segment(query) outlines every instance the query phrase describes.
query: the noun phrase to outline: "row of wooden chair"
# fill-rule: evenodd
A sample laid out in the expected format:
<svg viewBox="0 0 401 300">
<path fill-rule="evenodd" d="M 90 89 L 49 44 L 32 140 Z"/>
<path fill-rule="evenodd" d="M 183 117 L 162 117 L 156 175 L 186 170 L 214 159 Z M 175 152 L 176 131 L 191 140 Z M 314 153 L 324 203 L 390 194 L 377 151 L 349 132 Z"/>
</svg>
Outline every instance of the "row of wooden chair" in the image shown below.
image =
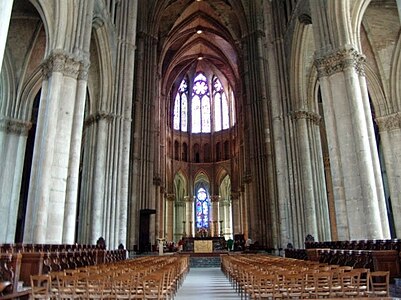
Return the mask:
<svg viewBox="0 0 401 300">
<path fill-rule="evenodd" d="M 279 298 L 286 299 L 337 298 L 385 297 L 389 297 L 389 271 L 380 271 L 372 272 L 368 269 L 355 269 L 346 266 L 330 265 L 284 258 L 254 255 L 241 256 L 237 255 L 229 256 L 227 255 L 222 257 L 222 269 L 240 295 L 254 299 L 275 299 Z"/>
<path fill-rule="evenodd" d="M 31 299 L 56 299 L 60 300 L 69 299 L 171 299 L 182 282 L 185 275 L 188 271 L 189 262 L 189 258 L 184 256 L 175 257 L 158 257 L 129 260 L 121 262 L 71 270 L 66 270 L 62 272 L 55 272 L 44 275 L 31 275 L 31 287 L 32 288 Z"/>
</svg>

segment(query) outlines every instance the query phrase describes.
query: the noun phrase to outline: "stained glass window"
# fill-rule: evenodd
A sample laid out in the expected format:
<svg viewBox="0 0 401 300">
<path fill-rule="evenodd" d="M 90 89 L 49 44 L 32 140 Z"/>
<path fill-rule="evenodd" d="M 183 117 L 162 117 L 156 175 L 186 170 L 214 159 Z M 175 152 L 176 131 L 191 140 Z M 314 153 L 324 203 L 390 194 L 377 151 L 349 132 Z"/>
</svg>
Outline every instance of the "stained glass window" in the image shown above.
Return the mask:
<svg viewBox="0 0 401 300">
<path fill-rule="evenodd" d="M 194 95 L 192 99 L 192 133 L 197 133 L 201 132 L 201 112 L 200 114 L 201 108 L 200 99 L 198 95 Z"/>
<path fill-rule="evenodd" d="M 214 127 L 215 131 L 218 131 L 230 128 L 230 122 L 229 113 L 230 115 L 228 100 L 225 93 L 222 85 L 219 79 L 215 76 L 213 79 L 213 96 L 214 100 L 215 120 Z"/>
<path fill-rule="evenodd" d="M 181 82 L 176 95 L 174 104 L 173 127 L 176 130 L 180 130 L 186 132 L 188 127 L 187 123 L 188 111 L 188 87 L 187 80 L 183 79 Z"/>
<path fill-rule="evenodd" d="M 198 189 L 196 196 L 196 228 L 208 228 L 209 226 L 209 207 L 210 205 L 206 190 L 202 187 Z"/>
<path fill-rule="evenodd" d="M 224 93 L 222 93 L 222 100 L 221 105 L 222 103 L 222 109 L 223 129 L 228 129 L 229 127 L 229 109 L 227 99 Z"/>
<path fill-rule="evenodd" d="M 194 83 L 192 97 L 192 133 L 198 133 L 202 132 L 206 133 L 211 131 L 210 120 L 210 104 L 209 91 L 207 81 L 207 79 L 204 74 L 200 73 L 194 78 Z"/>
<path fill-rule="evenodd" d="M 225 90 L 220 80 L 214 75 L 211 86 L 203 73 L 198 73 L 193 80 L 191 87 L 192 92 L 189 96 L 188 79 L 183 79 L 175 97 L 173 113 L 173 129 L 185 132 L 189 131 L 193 133 L 209 133 L 213 130 L 215 132 L 227 129 L 235 123 L 234 116 L 234 108 L 233 93 L 231 92 L 229 97 L 227 97 Z M 208 92 L 210 87 L 213 93 Z M 189 121 L 191 125 L 189 129 Z M 213 100 L 213 106 L 211 102 Z"/>
<path fill-rule="evenodd" d="M 175 100 L 174 109 L 173 126 L 174 129 L 179 130 L 180 128 L 180 95 L 177 93 Z"/>
</svg>

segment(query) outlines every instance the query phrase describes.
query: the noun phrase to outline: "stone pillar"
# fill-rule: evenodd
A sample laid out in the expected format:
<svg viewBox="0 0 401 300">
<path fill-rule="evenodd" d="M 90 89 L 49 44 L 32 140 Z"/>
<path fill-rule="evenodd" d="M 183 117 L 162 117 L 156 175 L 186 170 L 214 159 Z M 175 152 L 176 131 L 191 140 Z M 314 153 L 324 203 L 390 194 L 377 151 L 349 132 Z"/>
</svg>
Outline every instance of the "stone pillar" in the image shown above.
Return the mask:
<svg viewBox="0 0 401 300">
<path fill-rule="evenodd" d="M 305 226 L 306 232 L 303 234 L 310 234 L 316 238 L 318 233 L 316 210 L 317 206 L 315 202 L 314 188 L 313 187 L 315 183 L 313 179 L 313 172 L 315 171 L 310 154 L 311 145 L 310 144 L 308 130 L 307 118 L 312 116 L 312 114 L 304 111 L 298 111 L 293 114 L 296 123 L 298 147 L 299 158 L 300 184 L 302 191 L 301 196 L 303 200 L 303 210 L 301 205 L 301 211 L 305 219 Z"/>
<path fill-rule="evenodd" d="M 13 0 L 3 0 L 5 1 L 0 1 L 0 74 L 1 74 L 3 58 L 4 58 L 4 53 L 7 40 L 8 31 L 10 22 L 12 9 L 13 5 Z"/>
<path fill-rule="evenodd" d="M 231 203 L 230 199 L 225 199 L 221 201 L 220 202 L 220 221 L 222 221 L 222 226 L 224 227 L 220 229 L 226 239 L 231 235 L 232 235 L 232 231 L 231 212 Z"/>
<path fill-rule="evenodd" d="M 65 211 L 64 218 L 62 243 L 71 244 L 75 243 L 75 237 L 76 217 L 78 193 L 79 177 L 79 169 L 81 152 L 82 132 L 84 119 L 85 103 L 87 88 L 87 82 L 89 63 L 85 61 L 85 63 L 80 64 L 78 78 L 77 89 L 75 101 L 75 108 L 73 120 L 73 126 L 71 136 L 71 147 L 69 160 L 68 179 L 66 190 Z"/>
<path fill-rule="evenodd" d="M 233 229 L 232 227 L 233 234 L 237 234 L 242 233 L 241 226 L 241 220 L 240 201 L 240 193 L 238 192 L 233 192 L 231 193 L 232 207 L 232 219 Z"/>
<path fill-rule="evenodd" d="M 334 192 L 334 197 L 336 201 L 338 232 L 340 240 L 365 238 L 372 239 L 381 239 L 389 237 L 389 229 L 382 224 L 388 223 L 387 219 L 382 210 L 384 197 L 381 181 L 376 178 L 379 174 L 376 169 L 378 164 L 377 159 L 377 154 L 372 153 L 371 141 L 372 137 L 370 131 L 368 121 L 371 116 L 365 105 L 361 85 L 360 76 L 363 76 L 363 56 L 354 49 L 347 46 L 325 54 L 320 53 L 316 60 L 321 86 L 323 104 L 329 148 Z"/>
<path fill-rule="evenodd" d="M 243 222 L 242 220 L 243 226 L 243 232 L 246 238 L 248 238 L 252 233 L 250 229 L 252 228 L 249 223 L 253 221 L 255 222 L 254 217 L 255 219 L 254 212 L 255 211 L 249 209 L 253 202 L 251 198 L 252 197 L 251 188 L 251 183 L 250 185 L 251 180 L 250 176 L 246 176 L 245 180 L 243 180 L 247 183 L 245 185 L 244 196 L 244 200 L 242 203 L 242 210 Z"/>
<path fill-rule="evenodd" d="M 320 120 L 320 116 L 314 112 L 300 111 L 296 111 L 291 115 L 295 122 L 295 126 L 298 144 L 299 166 L 299 181 L 301 188 L 301 195 L 300 193 L 301 202 L 298 208 L 300 211 L 295 215 L 300 215 L 305 221 L 300 221 L 305 224 L 305 232 L 300 232 L 302 241 L 308 233 L 314 236 L 316 240 L 323 241 L 330 239 L 330 227 L 328 206 L 327 201 L 325 180 L 322 151 L 319 126 Z M 294 226 L 296 226 L 298 222 L 294 222 Z M 298 231 L 294 227 L 294 232 Z"/>
<path fill-rule="evenodd" d="M 62 229 L 64 214 L 64 198 L 66 186 L 69 151 L 69 138 L 74 107 L 69 101 L 61 101 L 65 96 L 75 100 L 74 72 L 77 76 L 79 65 L 63 51 L 55 51 L 47 58 L 43 66 L 44 76 L 38 118 L 30 181 L 30 186 L 25 224 L 24 243 L 60 243 L 62 239 Z M 66 106 L 61 107 L 63 102 L 66 102 Z M 59 123 L 63 120 L 63 126 Z M 51 206 L 51 214 L 49 209 Z"/>
<path fill-rule="evenodd" d="M 15 237 L 16 225 L 20 195 L 21 181 L 24 164 L 24 156 L 28 132 L 31 127 L 31 123 L 27 122 L 23 122 L 18 120 L 2 118 L 0 121 L 0 157 L 2 158 L 0 164 L 0 188 L 1 192 L 0 199 L 0 218 L 3 224 L 0 228 L 0 240 L 4 243 L 13 243 Z"/>
<path fill-rule="evenodd" d="M 122 117 L 120 121 L 121 123 L 121 132 L 117 131 L 116 135 L 120 134 L 121 137 L 119 143 L 120 145 L 119 174 L 117 197 L 116 201 L 119 206 L 115 216 L 118 220 L 118 227 L 117 237 L 118 243 L 127 244 L 128 210 L 128 200 L 130 169 L 130 155 L 132 139 L 131 137 L 132 127 L 132 113 L 133 109 L 132 104 L 132 97 L 134 85 L 135 50 L 137 18 L 137 11 L 138 1 L 124 0 L 120 2 L 118 26 L 118 56 L 120 63 L 118 67 L 121 71 L 116 72 L 117 76 L 116 80 L 118 89 L 118 95 L 115 102 L 121 103 L 119 113 Z"/>
<path fill-rule="evenodd" d="M 185 219 L 186 223 L 185 222 L 186 226 L 185 231 L 187 236 L 192 236 L 193 234 L 192 224 L 193 220 L 193 197 L 187 196 L 185 196 L 184 199 L 185 201 L 186 215 Z"/>
<path fill-rule="evenodd" d="M 162 193 L 163 188 L 160 185 L 161 181 L 159 177 L 155 178 L 154 177 L 155 191 L 156 189 L 155 196 L 157 205 L 156 212 L 156 237 L 159 238 L 164 238 L 165 236 L 165 225 L 164 227 L 166 214 L 165 206 L 165 202 L 163 196 L 163 191 Z"/>
<path fill-rule="evenodd" d="M 94 117 L 97 121 L 96 136 L 96 150 L 94 153 L 95 158 L 93 167 L 94 171 L 92 187 L 92 193 L 90 209 L 90 225 L 89 242 L 94 244 L 100 236 L 103 236 L 102 222 L 105 203 L 104 202 L 105 197 L 104 193 L 105 189 L 106 170 L 107 142 L 107 135 L 109 124 L 113 119 L 113 116 L 104 112 L 100 112 Z"/>
<path fill-rule="evenodd" d="M 262 3 L 257 1 L 248 1 L 249 14 L 253 16 L 252 20 L 249 24 L 249 30 L 242 40 L 244 66 L 242 77 L 246 87 L 244 97 L 244 122 L 247 124 L 244 139 L 246 150 L 246 163 L 245 177 L 252 178 L 252 181 L 246 182 L 247 179 L 243 179 L 246 186 L 248 211 L 249 216 L 246 225 L 253 236 L 252 238 L 264 246 L 270 245 L 272 241 L 272 225 L 271 221 L 275 205 L 275 190 L 270 188 L 275 188 L 274 175 L 271 168 L 274 164 L 272 151 L 271 126 L 271 113 L 269 105 L 270 102 L 267 83 L 268 81 L 267 71 L 268 69 L 265 51 L 266 38 L 263 26 Z"/>
<path fill-rule="evenodd" d="M 175 194 L 167 194 L 165 195 L 166 207 L 166 237 L 167 241 L 173 241 L 174 236 L 174 208 Z"/>
<path fill-rule="evenodd" d="M 220 214 L 219 211 L 219 204 L 220 196 L 218 195 L 212 195 L 214 196 L 210 196 L 211 204 L 211 208 L 210 220 L 213 221 L 219 221 Z M 215 230 L 214 228 L 210 228 L 213 237 L 214 235 L 215 237 Z"/>
<path fill-rule="evenodd" d="M 401 186 L 400 182 L 401 174 L 400 162 L 399 158 L 401 157 L 401 112 L 392 114 L 376 118 L 379 127 L 382 147 L 383 151 L 386 170 L 390 193 L 390 200 L 392 211 L 394 216 L 401 216 Z M 401 235 L 401 219 L 396 217 L 394 220 L 395 229 L 397 237 Z"/>
<path fill-rule="evenodd" d="M 176 199 L 175 204 L 175 226 L 174 237 L 174 241 L 177 241 L 181 239 L 185 231 L 184 224 L 185 226 L 185 221 L 184 219 L 186 211 L 185 212 L 186 204 L 184 201 L 181 201 Z"/>
</svg>

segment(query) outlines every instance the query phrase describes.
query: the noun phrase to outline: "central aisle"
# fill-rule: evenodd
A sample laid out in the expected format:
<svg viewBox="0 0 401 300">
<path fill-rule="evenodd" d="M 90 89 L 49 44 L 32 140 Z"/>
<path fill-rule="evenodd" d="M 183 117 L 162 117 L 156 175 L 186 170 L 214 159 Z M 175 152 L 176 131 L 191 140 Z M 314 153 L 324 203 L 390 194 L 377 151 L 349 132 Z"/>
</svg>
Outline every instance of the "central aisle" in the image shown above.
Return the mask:
<svg viewBox="0 0 401 300">
<path fill-rule="evenodd" d="M 235 291 L 228 280 L 222 272 L 220 268 L 191 268 L 184 281 L 183 284 L 176 294 L 175 300 L 208 300 L 231 299 L 242 299 Z"/>
</svg>

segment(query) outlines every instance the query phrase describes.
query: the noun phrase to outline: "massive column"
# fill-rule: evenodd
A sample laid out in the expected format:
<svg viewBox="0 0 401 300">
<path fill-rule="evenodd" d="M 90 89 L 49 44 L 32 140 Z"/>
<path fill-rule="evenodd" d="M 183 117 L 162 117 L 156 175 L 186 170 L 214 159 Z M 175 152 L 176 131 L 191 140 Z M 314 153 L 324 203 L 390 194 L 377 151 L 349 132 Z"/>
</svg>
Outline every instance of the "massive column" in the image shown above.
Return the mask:
<svg viewBox="0 0 401 300">
<path fill-rule="evenodd" d="M 49 50 L 42 66 L 44 79 L 42 84 L 42 88 L 32 165 L 24 235 L 24 243 L 61 243 L 63 239 L 63 232 L 66 232 L 66 240 L 70 241 L 76 224 L 70 220 L 75 219 L 71 212 L 76 212 L 76 203 L 74 199 L 78 187 L 77 176 L 77 151 L 80 147 L 81 140 L 79 131 L 82 130 L 82 120 L 77 120 L 83 117 L 81 110 L 84 104 L 86 93 L 86 78 L 93 9 L 93 0 L 77 2 L 56 2 L 44 5 L 44 9 L 53 9 L 56 13 L 48 17 L 64 21 L 54 23 L 58 26 L 49 27 Z M 71 196 L 66 199 L 66 194 Z"/>
<path fill-rule="evenodd" d="M 220 196 L 218 195 L 214 195 L 210 197 L 211 201 L 211 211 L 210 220 L 212 225 L 210 227 L 210 231 L 212 236 L 218 236 L 220 228 L 219 228 L 218 224 L 220 224 L 219 221 L 221 220 L 219 210 L 219 202 Z"/>
<path fill-rule="evenodd" d="M 75 243 L 75 235 L 76 217 L 78 193 L 79 177 L 79 167 L 80 163 L 81 147 L 84 117 L 87 82 L 89 63 L 86 58 L 80 65 L 79 73 L 77 78 L 78 82 L 77 84 L 75 110 L 73 118 L 73 126 L 71 134 L 71 145 L 69 157 L 68 180 L 66 188 L 65 213 L 64 215 L 62 243 L 71 244 Z"/>
<path fill-rule="evenodd" d="M 330 162 L 337 219 L 338 236 L 340 240 L 365 238 L 372 239 L 389 238 L 389 230 L 375 139 L 364 72 L 364 57 L 358 50 L 358 46 L 352 44 L 356 40 L 353 35 L 353 31 L 349 31 L 350 21 L 347 15 L 351 9 L 351 1 L 320 1 L 311 2 L 312 23 L 316 48 L 315 63 L 317 68 L 322 95 L 323 109 L 329 147 Z M 332 22 L 333 17 L 342 22 Z"/>
<path fill-rule="evenodd" d="M 31 243 L 61 243 L 62 239 L 63 225 L 64 214 L 65 196 L 68 168 L 70 144 L 75 101 L 61 101 L 61 99 L 76 99 L 77 80 L 80 63 L 77 59 L 61 50 L 54 50 L 44 63 L 44 74 L 45 78 L 43 82 L 38 119 L 37 132 L 33 158 L 25 227 L 24 242 Z"/>
<path fill-rule="evenodd" d="M 325 184 L 325 180 L 322 151 L 320 140 L 320 131 L 319 126 L 320 120 L 320 116 L 313 112 L 300 110 L 293 112 L 292 117 L 295 122 L 295 127 L 296 137 L 298 144 L 297 148 L 299 160 L 299 182 L 301 193 L 301 203 L 299 203 L 300 214 L 304 220 L 303 224 L 305 228 L 304 236 L 309 233 L 317 240 L 324 241 L 330 239 L 330 223 Z"/>
<path fill-rule="evenodd" d="M 31 123 L 7 118 L 2 118 L 0 121 L 0 155 L 1 159 L 0 168 L 0 188 L 1 192 L 0 203 L 0 218 L 3 224 L 0 228 L 0 240 L 4 243 L 13 243 L 14 241 L 16 230 L 16 225 L 20 195 L 21 180 L 23 169 L 23 161 L 28 132 L 31 126 Z"/>
<path fill-rule="evenodd" d="M 399 168 L 400 162 L 399 158 L 401 157 L 401 114 L 400 112 L 388 115 L 377 118 L 380 134 L 381 141 L 386 169 L 387 176 L 391 197 L 390 201 L 392 210 L 394 216 L 401 216 L 401 186 L 399 180 L 401 177 L 401 169 Z M 400 236 L 401 232 L 401 218 L 394 218 L 394 221 L 396 236 Z"/>
<path fill-rule="evenodd" d="M 154 156 L 155 146 L 154 114 L 155 108 L 155 100 L 157 87 L 156 83 L 157 65 L 157 39 L 153 36 L 144 31 L 138 33 L 135 81 L 136 84 L 133 108 L 134 114 L 133 138 L 132 179 L 132 203 L 130 210 L 129 238 L 131 244 L 136 244 L 139 225 L 138 215 L 140 209 L 156 209 L 156 199 L 151 198 L 153 186 L 155 155 Z"/>
<path fill-rule="evenodd" d="M 166 207 L 166 230 L 165 228 L 166 236 L 166 240 L 169 241 L 173 241 L 174 236 L 174 208 L 175 194 L 167 194 L 165 195 Z"/>
<path fill-rule="evenodd" d="M 363 56 L 353 48 L 343 47 L 333 52 L 322 54 L 316 60 L 321 86 L 328 142 L 331 147 L 329 149 L 337 217 L 342 219 L 337 221 L 339 239 L 378 238 L 389 238 L 389 230 L 385 207 L 383 189 L 378 168 L 378 159 L 376 149 L 371 144 L 374 137 L 371 133 L 372 129 L 370 108 L 364 104 L 361 88 L 361 76 L 363 76 Z"/>
</svg>

